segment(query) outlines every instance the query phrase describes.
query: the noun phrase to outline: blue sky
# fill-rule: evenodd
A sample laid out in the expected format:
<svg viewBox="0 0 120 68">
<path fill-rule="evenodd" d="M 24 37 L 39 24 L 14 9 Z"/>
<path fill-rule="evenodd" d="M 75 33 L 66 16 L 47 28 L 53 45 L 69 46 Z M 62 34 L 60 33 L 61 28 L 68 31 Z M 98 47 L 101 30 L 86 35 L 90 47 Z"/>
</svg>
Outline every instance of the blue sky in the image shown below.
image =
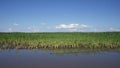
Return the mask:
<svg viewBox="0 0 120 68">
<path fill-rule="evenodd" d="M 120 0 L 0 0 L 0 32 L 65 32 L 63 31 L 72 32 L 76 32 L 74 31 L 81 32 L 88 32 L 95 31 L 99 32 L 104 31 L 120 31 Z"/>
</svg>

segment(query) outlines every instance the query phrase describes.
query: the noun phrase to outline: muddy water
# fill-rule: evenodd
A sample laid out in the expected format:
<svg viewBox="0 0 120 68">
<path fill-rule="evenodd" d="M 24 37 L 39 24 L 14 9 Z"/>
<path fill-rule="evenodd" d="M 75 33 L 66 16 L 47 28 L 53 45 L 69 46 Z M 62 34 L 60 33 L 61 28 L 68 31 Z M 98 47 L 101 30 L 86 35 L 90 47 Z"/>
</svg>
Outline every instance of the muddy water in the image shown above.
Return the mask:
<svg viewBox="0 0 120 68">
<path fill-rule="evenodd" d="M 92 50 L 84 49 L 64 49 L 60 50 L 62 49 L 56 50 L 28 50 L 24 49 L 18 50 L 13 49 L 9 50 L 0 50 L 0 68 L 120 68 L 120 50 L 93 50 L 91 49 Z"/>
</svg>

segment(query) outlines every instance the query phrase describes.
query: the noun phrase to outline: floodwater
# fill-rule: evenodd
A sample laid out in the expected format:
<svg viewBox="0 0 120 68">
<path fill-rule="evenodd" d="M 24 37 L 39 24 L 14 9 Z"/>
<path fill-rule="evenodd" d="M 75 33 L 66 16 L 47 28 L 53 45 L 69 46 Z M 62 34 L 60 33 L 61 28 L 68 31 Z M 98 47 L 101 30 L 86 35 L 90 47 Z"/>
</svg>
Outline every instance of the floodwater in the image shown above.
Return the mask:
<svg viewBox="0 0 120 68">
<path fill-rule="evenodd" d="M 90 49 L 92 50 L 86 49 L 65 49 L 51 50 L 47 50 L 43 49 L 35 50 L 22 49 L 18 50 L 16 49 L 13 49 L 9 50 L 0 50 L 0 68 L 120 68 L 120 50 L 109 50 L 105 49 L 101 50 L 94 50 Z"/>
</svg>

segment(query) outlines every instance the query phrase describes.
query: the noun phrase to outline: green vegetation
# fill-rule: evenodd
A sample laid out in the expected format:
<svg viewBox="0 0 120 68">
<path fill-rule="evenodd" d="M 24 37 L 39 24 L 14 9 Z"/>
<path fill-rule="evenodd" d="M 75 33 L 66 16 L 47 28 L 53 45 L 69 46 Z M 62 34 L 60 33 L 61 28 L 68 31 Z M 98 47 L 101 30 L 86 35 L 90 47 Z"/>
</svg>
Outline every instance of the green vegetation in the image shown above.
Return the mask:
<svg viewBox="0 0 120 68">
<path fill-rule="evenodd" d="M 48 33 L 50 32 L 42 33 L 18 33 L 20 32 L 16 33 L 15 32 L 13 33 L 0 33 L 0 49 L 14 49 L 12 48 L 19 49 L 30 49 L 47 48 L 53 49 L 62 48 L 120 48 L 120 32 L 95 32 L 97 33 L 93 32 L 54 32 Z"/>
</svg>

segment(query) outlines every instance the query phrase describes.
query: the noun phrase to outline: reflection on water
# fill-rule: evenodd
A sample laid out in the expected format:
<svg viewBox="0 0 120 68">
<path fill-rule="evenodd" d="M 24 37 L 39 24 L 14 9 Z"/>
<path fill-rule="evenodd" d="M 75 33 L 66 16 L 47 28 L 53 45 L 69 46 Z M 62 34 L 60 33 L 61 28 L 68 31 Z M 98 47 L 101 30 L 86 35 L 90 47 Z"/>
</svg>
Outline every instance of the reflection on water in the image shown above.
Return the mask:
<svg viewBox="0 0 120 68">
<path fill-rule="evenodd" d="M 33 50 L 29 50 L 25 49 L 19 50 L 12 49 L 10 50 L 0 50 L 0 68 L 120 68 L 120 49 L 111 49 L 113 50 L 109 49 L 57 49 L 53 50 L 43 49 L 37 50 L 39 49 Z"/>
<path fill-rule="evenodd" d="M 80 54 L 78 53 L 83 54 L 97 54 L 105 52 L 115 52 L 119 53 L 120 51 L 120 49 L 85 49 L 81 48 L 83 49 L 79 49 L 73 48 L 75 49 L 50 49 L 52 50 L 48 49 L 42 49 L 41 48 L 42 52 L 52 54 L 56 54 L 57 55 L 61 54 L 65 55 L 66 54 L 70 54 L 74 55 L 75 54 Z"/>
</svg>

